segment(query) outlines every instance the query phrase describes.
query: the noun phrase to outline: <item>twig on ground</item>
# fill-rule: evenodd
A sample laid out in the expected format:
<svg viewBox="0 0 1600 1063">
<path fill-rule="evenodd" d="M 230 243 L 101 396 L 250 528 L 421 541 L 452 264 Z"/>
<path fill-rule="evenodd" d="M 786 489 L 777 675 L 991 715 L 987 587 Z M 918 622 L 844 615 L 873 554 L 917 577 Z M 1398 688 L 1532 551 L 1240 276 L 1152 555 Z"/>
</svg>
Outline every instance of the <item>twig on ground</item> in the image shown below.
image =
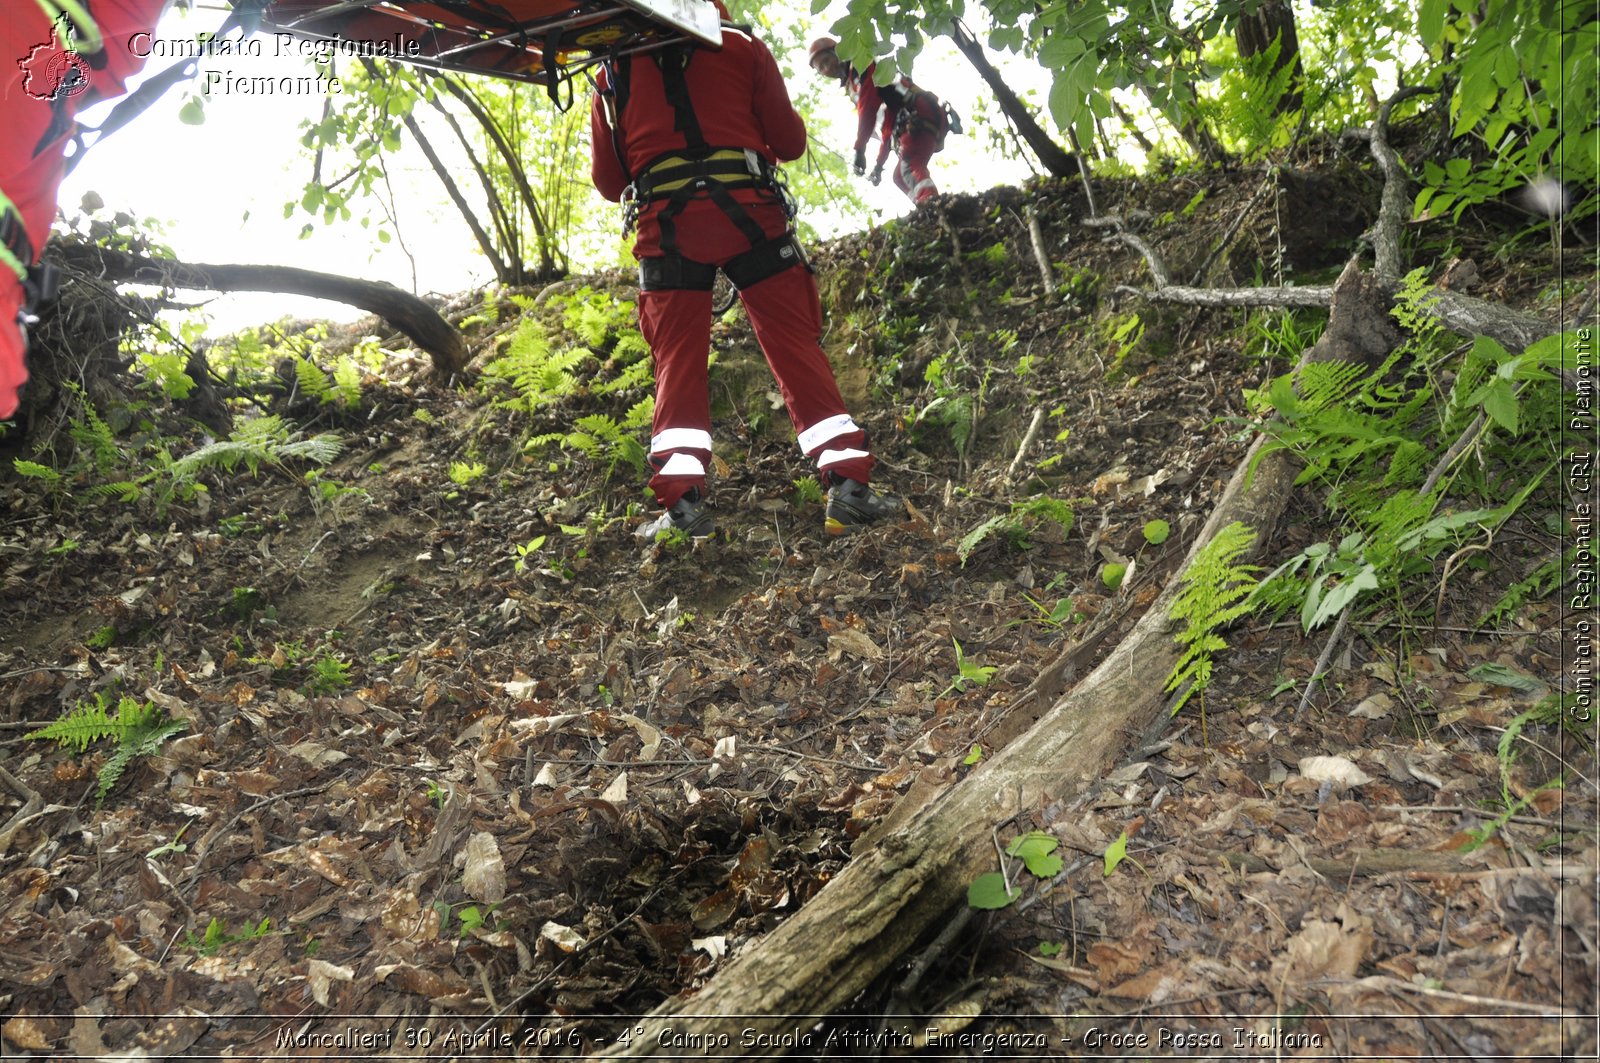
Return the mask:
<svg viewBox="0 0 1600 1063">
<path fill-rule="evenodd" d="M 1511 1000 L 1449 991 L 1416 984 L 1389 976 L 1379 975 L 1354 980 L 1332 979 L 1322 980 L 1313 984 L 1345 987 L 1360 986 L 1375 989 L 1391 989 L 1414 993 L 1436 999 L 1447 1000 L 1482 1007 L 1524 1012 L 1533 1014 L 1559 1017 L 1569 1013 L 1558 1007 L 1551 1007 Z"/>
<path fill-rule="evenodd" d="M 1035 410 L 1029 426 L 1023 436 L 1016 453 L 1006 473 L 1006 480 L 1012 479 L 1037 435 L 1045 416 L 1045 409 L 1041 407 Z"/>
<path fill-rule="evenodd" d="M 1339 615 L 1336 625 L 1316 664 L 1308 681 L 1306 690 L 1296 709 L 1294 719 L 1297 723 L 1302 719 L 1311 702 L 1319 678 L 1325 675 L 1336 647 L 1341 640 L 1348 623 L 1352 607 L 1347 606 Z"/>
<path fill-rule="evenodd" d="M 24 798 L 24 804 L 7 822 L 0 830 L 0 855 L 8 851 L 12 837 L 43 805 L 42 796 L 0 765 L 0 781 L 20 797 Z"/>
<path fill-rule="evenodd" d="M 1024 214 L 1034 256 L 1039 269 L 1042 285 L 1047 294 L 1054 291 L 1055 285 L 1053 272 L 1045 246 L 1042 230 L 1035 207 L 1030 204 L 1025 209 Z"/>
<path fill-rule="evenodd" d="M 262 798 L 245 807 L 217 827 L 207 832 L 194 846 L 194 861 L 183 883 L 185 889 L 192 885 L 199 874 L 201 866 L 211 850 L 211 840 L 225 834 L 241 819 L 252 812 L 275 802 L 323 792 L 333 786 L 337 779 L 332 779 L 324 783 Z"/>
</svg>

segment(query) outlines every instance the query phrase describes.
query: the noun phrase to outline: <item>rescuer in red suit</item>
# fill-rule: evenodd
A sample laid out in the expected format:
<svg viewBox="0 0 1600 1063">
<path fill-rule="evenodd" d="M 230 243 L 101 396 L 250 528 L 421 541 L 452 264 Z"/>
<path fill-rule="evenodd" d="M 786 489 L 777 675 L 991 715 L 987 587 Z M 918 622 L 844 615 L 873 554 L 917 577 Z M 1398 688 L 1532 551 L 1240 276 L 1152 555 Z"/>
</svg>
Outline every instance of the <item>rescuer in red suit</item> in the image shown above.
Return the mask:
<svg viewBox="0 0 1600 1063">
<path fill-rule="evenodd" d="M 790 226 L 791 212 L 774 164 L 802 156 L 807 141 L 804 121 L 793 107 L 771 51 L 745 30 L 724 25 L 721 49 L 684 44 L 616 60 L 602 68 L 592 106 L 592 177 L 603 196 L 622 203 L 637 233 L 633 250 L 641 271 L 639 320 L 653 357 L 656 400 L 649 459 L 654 471 L 649 483 L 664 512 L 644 533 L 674 527 L 700 538 L 715 531 L 704 491 L 713 442 L 707 379 L 713 283 L 719 267 L 736 287 L 787 407 L 803 452 L 816 461 L 821 480 L 829 489 L 826 528 L 835 534 L 897 514 L 901 504 L 867 487 L 874 463 L 865 434 L 846 409 L 821 343 L 821 310 L 814 278 Z"/>
<path fill-rule="evenodd" d="M 18 390 L 27 378 L 24 360 L 26 341 L 22 326 L 29 302 L 41 294 L 41 275 L 35 268 L 55 214 L 57 193 L 64 174 L 64 152 L 77 110 L 123 94 L 126 82 L 145 62 L 132 51 L 130 38 L 154 27 L 169 0 L 92 0 L 92 16 L 83 0 L 5 0 L 7 9 L 0 21 L 0 110 L 4 115 L 0 140 L 0 418 L 10 417 L 18 406 Z"/>
<path fill-rule="evenodd" d="M 942 148 L 948 120 L 938 98 L 903 76 L 881 87 L 874 82 L 875 63 L 861 73 L 838 58 L 835 39 L 824 37 L 811 42 L 810 65 L 818 74 L 840 80 L 856 105 L 858 123 L 852 170 L 858 176 L 866 173 L 865 148 L 876 127 L 881 133 L 877 161 L 868 179 L 873 185 L 878 185 L 890 148 L 893 144 L 899 157 L 893 173 L 894 184 L 917 205 L 939 193 L 927 169 L 932 156 Z"/>
</svg>

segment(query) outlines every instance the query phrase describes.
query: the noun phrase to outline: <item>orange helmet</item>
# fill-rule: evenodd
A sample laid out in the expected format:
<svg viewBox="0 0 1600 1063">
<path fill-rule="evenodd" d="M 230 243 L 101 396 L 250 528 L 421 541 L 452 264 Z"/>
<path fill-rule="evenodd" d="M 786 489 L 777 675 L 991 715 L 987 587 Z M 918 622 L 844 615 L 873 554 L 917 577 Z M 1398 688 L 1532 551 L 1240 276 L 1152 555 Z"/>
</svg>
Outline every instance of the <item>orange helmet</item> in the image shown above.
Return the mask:
<svg viewBox="0 0 1600 1063">
<path fill-rule="evenodd" d="M 838 42 L 832 38 L 824 36 L 817 39 L 812 42 L 809 47 L 809 58 L 814 59 L 821 52 L 835 50 Z"/>
</svg>

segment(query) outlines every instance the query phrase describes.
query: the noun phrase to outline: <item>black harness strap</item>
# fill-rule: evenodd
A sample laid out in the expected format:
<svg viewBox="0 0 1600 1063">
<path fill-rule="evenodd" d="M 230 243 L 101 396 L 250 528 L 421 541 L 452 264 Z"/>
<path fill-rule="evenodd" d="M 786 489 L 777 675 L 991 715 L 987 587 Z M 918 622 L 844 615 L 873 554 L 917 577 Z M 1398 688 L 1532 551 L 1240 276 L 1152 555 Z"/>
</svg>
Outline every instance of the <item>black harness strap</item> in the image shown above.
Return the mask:
<svg viewBox="0 0 1600 1063">
<path fill-rule="evenodd" d="M 685 137 L 686 144 L 691 152 L 704 149 L 707 145 L 692 104 L 686 81 L 686 70 L 695 53 L 695 49 L 682 46 L 676 46 L 657 54 L 656 61 L 662 75 L 666 100 L 673 109 L 675 117 L 675 129 Z"/>
<path fill-rule="evenodd" d="M 19 213 L 11 204 L 7 203 L 0 211 L 0 244 L 24 267 L 31 265 L 34 257 L 34 248 L 24 227 Z"/>
<path fill-rule="evenodd" d="M 751 245 L 751 249 L 729 261 L 722 270 L 739 290 L 800 263 L 808 265 L 792 230 L 771 238 L 730 191 L 750 187 L 768 194 L 792 216 L 792 207 L 775 170 L 760 153 L 740 148 L 719 148 L 708 144 L 695 112 L 685 73 L 698 48 L 688 43 L 663 50 L 652 57 L 661 74 L 665 99 L 674 112 L 674 129 L 684 137 L 685 148 L 652 160 L 636 178 L 627 165 L 622 120 L 628 101 L 633 59 L 612 55 L 605 64 L 606 88 L 600 91 L 610 119 L 613 150 L 630 185 L 625 210 L 634 211 L 650 203 L 665 200 L 665 205 L 655 216 L 662 256 L 640 260 L 642 290 L 710 290 L 718 268 L 683 257 L 677 245 L 675 219 L 691 201 L 703 194 L 723 212 Z"/>
</svg>

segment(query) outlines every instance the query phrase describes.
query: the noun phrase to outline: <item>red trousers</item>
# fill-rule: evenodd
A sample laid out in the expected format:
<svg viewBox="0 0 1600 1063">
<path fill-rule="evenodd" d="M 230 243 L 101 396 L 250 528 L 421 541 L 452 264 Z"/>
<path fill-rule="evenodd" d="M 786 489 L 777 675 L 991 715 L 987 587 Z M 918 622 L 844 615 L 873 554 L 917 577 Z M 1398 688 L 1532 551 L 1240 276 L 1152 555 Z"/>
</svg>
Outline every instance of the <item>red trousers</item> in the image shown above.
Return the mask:
<svg viewBox="0 0 1600 1063">
<path fill-rule="evenodd" d="M 898 157 L 893 172 L 894 184 L 915 203 L 920 203 L 937 194 L 937 189 L 929 173 L 928 166 L 932 156 L 940 149 L 940 136 L 926 125 L 930 125 L 943 130 L 945 121 L 942 111 L 929 94 L 918 93 L 910 103 L 921 121 L 908 123 L 908 128 L 900 134 L 897 140 Z"/>
<path fill-rule="evenodd" d="M 893 172 L 894 184 L 915 203 L 921 203 L 939 193 L 929 173 L 928 166 L 932 156 L 938 149 L 935 135 L 930 132 L 907 132 L 900 136 L 898 144 L 898 156 Z"/>
<path fill-rule="evenodd" d="M 49 234 L 64 169 L 63 153 L 73 117 L 80 108 L 123 94 L 126 80 L 144 65 L 129 43 L 139 32 L 152 30 L 168 0 L 94 0 L 91 11 L 104 45 L 95 53 L 85 50 L 81 35 L 75 39 L 81 53 L 69 61 L 41 7 L 32 0 L 6 0 L 6 14 L 0 18 L 0 170 L 0 192 L 9 199 L 33 247 L 32 261 L 0 265 L 0 419 L 15 413 L 18 390 L 25 381 L 24 341 L 16 321 L 25 297 L 15 266 L 32 266 Z M 64 81 L 61 74 L 70 67 L 70 78 Z"/>
<path fill-rule="evenodd" d="M 846 411 L 832 368 L 820 344 L 822 317 L 815 281 L 808 267 L 798 265 L 743 288 L 740 297 L 787 408 L 803 453 L 816 461 L 825 486 L 830 474 L 867 483 L 873 464 L 864 433 Z M 639 313 L 641 330 L 652 352 L 656 392 L 650 459 L 655 472 L 649 483 L 661 505 L 670 506 L 689 490 L 703 486 L 712 446 L 708 377 L 712 297 L 708 290 L 657 290 L 640 292 Z M 750 249 L 749 241 L 714 203 L 695 199 L 673 221 L 679 253 L 693 261 L 719 266 Z M 751 217 L 770 235 L 782 235 L 788 224 L 780 206 L 753 201 L 753 192 L 736 192 Z M 661 255 L 657 206 L 642 217 L 634 250 L 640 259 Z"/>
</svg>

